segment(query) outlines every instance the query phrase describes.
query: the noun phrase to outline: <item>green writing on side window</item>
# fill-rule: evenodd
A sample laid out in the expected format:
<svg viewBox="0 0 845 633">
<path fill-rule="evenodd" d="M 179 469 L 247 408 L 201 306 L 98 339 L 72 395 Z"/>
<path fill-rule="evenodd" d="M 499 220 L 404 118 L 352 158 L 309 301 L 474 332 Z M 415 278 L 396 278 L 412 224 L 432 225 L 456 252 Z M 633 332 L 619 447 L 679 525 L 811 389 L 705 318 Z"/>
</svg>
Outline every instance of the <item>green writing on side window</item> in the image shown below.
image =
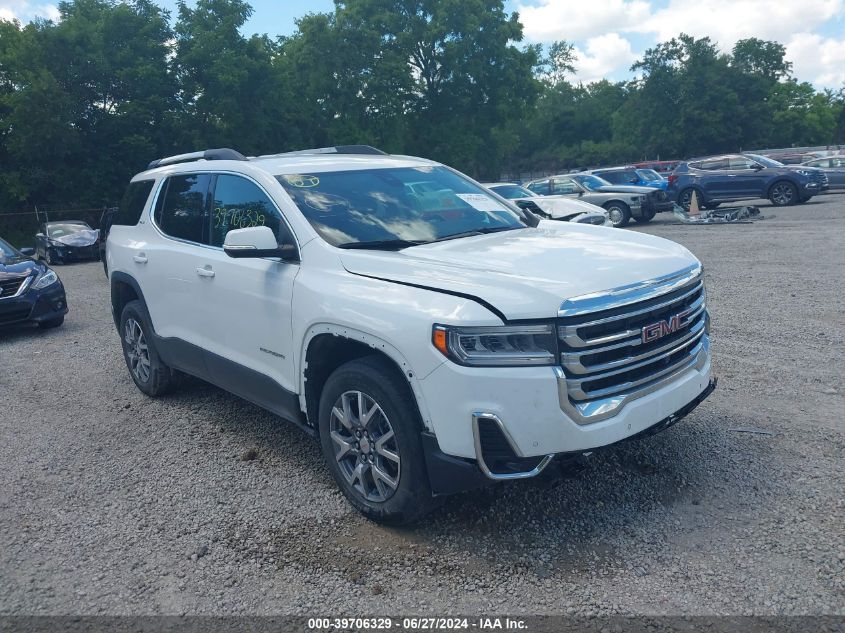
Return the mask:
<svg viewBox="0 0 845 633">
<path fill-rule="evenodd" d="M 247 228 L 266 225 L 266 217 L 264 213 L 256 209 L 220 208 L 214 208 L 214 229 L 227 231 L 236 229 Z"/>
</svg>

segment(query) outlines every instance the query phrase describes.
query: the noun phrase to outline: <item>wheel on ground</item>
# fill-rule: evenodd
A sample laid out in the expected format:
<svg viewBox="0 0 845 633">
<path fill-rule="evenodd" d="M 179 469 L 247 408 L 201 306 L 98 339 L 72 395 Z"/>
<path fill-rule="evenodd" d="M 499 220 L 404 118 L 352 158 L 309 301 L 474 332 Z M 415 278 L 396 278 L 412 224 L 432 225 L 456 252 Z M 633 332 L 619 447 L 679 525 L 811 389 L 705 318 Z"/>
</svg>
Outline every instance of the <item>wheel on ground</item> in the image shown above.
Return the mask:
<svg viewBox="0 0 845 633">
<path fill-rule="evenodd" d="M 371 520 L 392 524 L 406 524 L 416 520 L 436 506 L 429 485 L 420 435 L 422 428 L 410 388 L 395 368 L 386 360 L 375 355 L 351 361 L 341 366 L 329 377 L 322 390 L 319 407 L 319 428 L 322 450 L 330 471 L 341 490 L 354 507 Z"/>
<path fill-rule="evenodd" d="M 48 249 L 45 253 L 45 260 L 48 265 L 54 265 L 58 262 L 56 262 L 51 255 L 49 250 Z"/>
<path fill-rule="evenodd" d="M 681 191 L 678 196 L 677 202 L 683 209 L 683 210 L 688 212 L 690 208 L 692 198 L 692 194 L 695 193 L 700 208 L 715 208 L 721 203 L 712 203 L 705 201 L 704 197 L 701 192 L 693 188 L 688 188 Z"/>
<path fill-rule="evenodd" d="M 638 224 L 646 224 L 650 222 L 654 218 L 656 214 L 656 210 L 651 210 L 646 213 L 638 217 L 635 216 L 634 219 Z"/>
<path fill-rule="evenodd" d="M 124 357 L 131 376 L 137 387 L 146 394 L 153 397 L 165 394 L 172 389 L 175 383 L 174 371 L 163 362 L 157 352 L 152 336 L 153 332 L 150 319 L 142 302 L 135 300 L 128 303 L 122 311 L 120 322 L 120 332 Z"/>
<path fill-rule="evenodd" d="M 612 201 L 605 204 L 604 207 L 607 212 L 612 225 L 617 228 L 621 228 L 627 225 L 631 218 L 631 213 L 628 205 L 622 202 L 616 201 Z"/>
<path fill-rule="evenodd" d="M 64 321 L 64 315 L 50 320 L 43 321 L 38 323 L 39 328 L 44 329 L 50 329 L 58 327 L 62 325 Z"/>
<path fill-rule="evenodd" d="M 796 187 L 791 182 L 785 181 L 779 181 L 773 185 L 770 191 L 769 199 L 774 206 L 788 206 L 796 203 L 798 199 L 798 192 Z"/>
</svg>

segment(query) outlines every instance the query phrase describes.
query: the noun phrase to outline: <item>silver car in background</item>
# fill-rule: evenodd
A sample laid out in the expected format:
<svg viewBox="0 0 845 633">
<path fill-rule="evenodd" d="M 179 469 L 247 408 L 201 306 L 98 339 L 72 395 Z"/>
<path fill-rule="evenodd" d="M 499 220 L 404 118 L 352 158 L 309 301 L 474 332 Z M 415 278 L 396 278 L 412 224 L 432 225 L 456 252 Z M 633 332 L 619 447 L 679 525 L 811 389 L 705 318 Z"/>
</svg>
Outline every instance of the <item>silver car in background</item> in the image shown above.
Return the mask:
<svg viewBox="0 0 845 633">
<path fill-rule="evenodd" d="M 606 226 L 612 226 L 607 211 L 593 204 L 563 196 L 541 196 L 515 183 L 485 183 L 484 186 L 500 196 L 514 202 L 519 207 L 530 211 L 541 218 L 555 220 Z"/>
</svg>

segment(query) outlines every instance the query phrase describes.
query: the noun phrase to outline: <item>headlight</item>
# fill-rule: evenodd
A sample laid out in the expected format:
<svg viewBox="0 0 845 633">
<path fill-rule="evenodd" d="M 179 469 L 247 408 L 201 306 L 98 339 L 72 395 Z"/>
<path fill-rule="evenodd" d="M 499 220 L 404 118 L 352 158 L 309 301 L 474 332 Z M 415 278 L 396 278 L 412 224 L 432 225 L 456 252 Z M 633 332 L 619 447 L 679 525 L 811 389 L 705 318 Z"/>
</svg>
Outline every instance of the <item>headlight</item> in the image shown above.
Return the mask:
<svg viewBox="0 0 845 633">
<path fill-rule="evenodd" d="M 49 269 L 39 277 L 32 286 L 32 288 L 37 289 L 41 289 L 49 286 L 58 281 L 58 277 L 53 270 Z"/>
<path fill-rule="evenodd" d="M 813 172 L 806 170 L 805 170 L 800 169 L 795 172 L 801 175 L 809 177 L 809 176 L 813 175 Z"/>
<path fill-rule="evenodd" d="M 554 365 L 556 356 L 555 328 L 550 324 L 536 325 L 479 327 L 457 327 L 434 325 L 431 341 L 439 351 L 456 363 L 473 366 L 521 366 Z"/>
</svg>

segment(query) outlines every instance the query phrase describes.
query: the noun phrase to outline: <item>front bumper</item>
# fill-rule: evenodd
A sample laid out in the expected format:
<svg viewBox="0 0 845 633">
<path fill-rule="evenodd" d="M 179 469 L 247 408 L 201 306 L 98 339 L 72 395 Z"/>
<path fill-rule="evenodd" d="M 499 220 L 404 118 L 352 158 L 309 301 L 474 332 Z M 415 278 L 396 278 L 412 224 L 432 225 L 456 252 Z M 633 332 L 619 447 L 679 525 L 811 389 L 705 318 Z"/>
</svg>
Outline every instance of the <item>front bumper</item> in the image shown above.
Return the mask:
<svg viewBox="0 0 845 633">
<path fill-rule="evenodd" d="M 692 364 L 652 389 L 618 405 L 610 417 L 597 416 L 590 422 L 572 411 L 561 392 L 561 382 L 555 367 L 495 368 L 463 367 L 447 361 L 418 383 L 429 413 L 429 425 L 435 435 L 438 450 L 447 456 L 467 461 L 476 472 L 485 470 L 488 478 L 496 480 L 497 469 L 486 463 L 480 435 L 486 433 L 501 446 L 509 445 L 512 450 L 511 469 L 523 477 L 537 474 L 555 455 L 587 452 L 637 435 L 676 416 L 692 403 L 700 402 L 711 390 L 711 368 L 709 341 L 705 336 L 706 344 Z"/>
<path fill-rule="evenodd" d="M 65 290 L 61 281 L 57 282 L 41 290 L 29 290 L 19 297 L 4 299 L 0 300 L 0 327 L 15 325 L 28 322 L 38 323 L 55 319 L 64 315 L 68 312 Z"/>
<path fill-rule="evenodd" d="M 82 247 L 64 246 L 59 247 L 52 245 L 48 246 L 48 251 L 52 260 L 66 263 L 80 261 L 86 261 L 99 259 L 100 255 L 100 247 L 98 243 Z"/>
</svg>

